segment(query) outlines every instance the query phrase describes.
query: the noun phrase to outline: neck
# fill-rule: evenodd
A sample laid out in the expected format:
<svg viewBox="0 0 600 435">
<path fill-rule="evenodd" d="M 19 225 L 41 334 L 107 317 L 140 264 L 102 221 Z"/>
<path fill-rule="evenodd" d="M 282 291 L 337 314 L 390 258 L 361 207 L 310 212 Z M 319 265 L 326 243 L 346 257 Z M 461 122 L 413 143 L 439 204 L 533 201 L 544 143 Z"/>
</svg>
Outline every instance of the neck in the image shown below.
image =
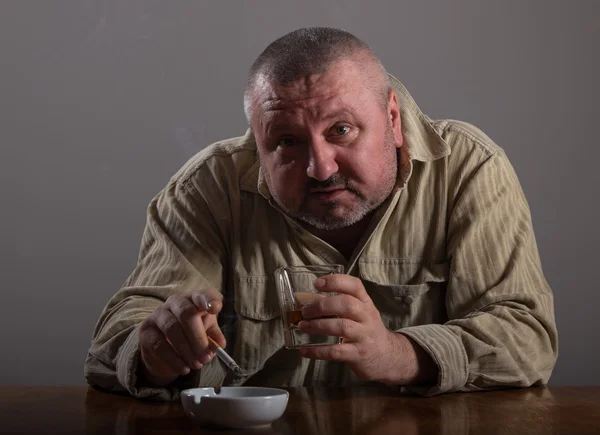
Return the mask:
<svg viewBox="0 0 600 435">
<path fill-rule="evenodd" d="M 356 247 L 367 228 L 372 218 L 373 213 L 370 213 L 358 222 L 350 226 L 342 228 L 330 230 L 321 230 L 304 223 L 302 224 L 305 229 L 326 242 L 338 250 L 348 260 L 350 259 Z"/>
</svg>

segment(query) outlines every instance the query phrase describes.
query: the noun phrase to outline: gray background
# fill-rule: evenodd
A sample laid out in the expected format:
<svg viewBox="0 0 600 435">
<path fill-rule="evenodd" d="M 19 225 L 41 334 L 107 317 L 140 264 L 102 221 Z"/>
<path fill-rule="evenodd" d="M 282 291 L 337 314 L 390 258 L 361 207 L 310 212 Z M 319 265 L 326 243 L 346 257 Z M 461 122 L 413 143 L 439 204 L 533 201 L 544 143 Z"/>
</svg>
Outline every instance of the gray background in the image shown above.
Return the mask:
<svg viewBox="0 0 600 435">
<path fill-rule="evenodd" d="M 82 365 L 98 315 L 110 296 L 118 289 L 135 265 L 148 202 L 188 158 L 212 141 L 244 133 L 246 125 L 242 108 L 242 92 L 248 66 L 269 42 L 295 28 L 325 24 L 349 30 L 370 44 L 391 73 L 402 79 L 424 111 L 434 118 L 456 118 L 477 124 L 508 152 L 529 200 L 545 273 L 555 292 L 557 321 L 560 334 L 560 356 L 551 383 L 555 385 L 600 384 L 600 318 L 596 306 L 600 301 L 597 283 L 599 231 L 598 185 L 600 181 L 599 150 L 593 122 L 599 122 L 599 2 L 593 1 L 322 1 L 55 1 L 1 0 L 0 5 L 0 288 L 0 384 L 84 385 Z"/>
</svg>

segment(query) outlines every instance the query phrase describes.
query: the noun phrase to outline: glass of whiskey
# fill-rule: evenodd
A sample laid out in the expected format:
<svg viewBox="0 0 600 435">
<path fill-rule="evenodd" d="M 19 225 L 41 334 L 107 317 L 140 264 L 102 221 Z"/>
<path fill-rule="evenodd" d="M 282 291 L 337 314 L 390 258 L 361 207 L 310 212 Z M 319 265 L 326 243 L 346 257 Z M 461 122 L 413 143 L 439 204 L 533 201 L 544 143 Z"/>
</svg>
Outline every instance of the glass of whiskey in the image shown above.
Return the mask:
<svg viewBox="0 0 600 435">
<path fill-rule="evenodd" d="M 302 319 L 302 307 L 322 297 L 332 296 L 337 293 L 323 292 L 318 292 L 314 287 L 315 280 L 323 276 L 343 273 L 344 266 L 336 264 L 323 265 L 288 266 L 279 268 L 275 272 L 275 279 L 283 322 L 285 348 L 292 349 L 308 346 L 327 345 L 340 343 L 340 337 L 315 334 L 308 334 L 301 332 L 298 328 L 298 324 Z"/>
</svg>

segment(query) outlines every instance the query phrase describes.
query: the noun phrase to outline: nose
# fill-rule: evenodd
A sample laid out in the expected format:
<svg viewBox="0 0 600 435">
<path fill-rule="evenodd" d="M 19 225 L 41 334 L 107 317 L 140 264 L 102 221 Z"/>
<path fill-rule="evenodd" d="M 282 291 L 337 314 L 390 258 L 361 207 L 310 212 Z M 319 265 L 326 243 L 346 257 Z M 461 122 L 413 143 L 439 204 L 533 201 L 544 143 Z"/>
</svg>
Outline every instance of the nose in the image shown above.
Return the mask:
<svg viewBox="0 0 600 435">
<path fill-rule="evenodd" d="M 314 140 L 308 148 L 309 155 L 308 164 L 306 172 L 309 177 L 320 181 L 324 181 L 337 172 L 339 168 L 336 159 L 336 152 L 334 146 L 322 140 Z"/>
</svg>

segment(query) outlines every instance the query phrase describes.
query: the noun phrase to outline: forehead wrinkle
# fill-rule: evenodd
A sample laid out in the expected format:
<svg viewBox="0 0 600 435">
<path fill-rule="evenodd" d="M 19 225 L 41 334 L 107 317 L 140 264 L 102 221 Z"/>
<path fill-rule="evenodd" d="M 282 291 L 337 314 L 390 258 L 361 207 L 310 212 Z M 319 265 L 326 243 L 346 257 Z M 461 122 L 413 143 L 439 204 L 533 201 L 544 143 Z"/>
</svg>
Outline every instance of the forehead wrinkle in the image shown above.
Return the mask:
<svg viewBox="0 0 600 435">
<path fill-rule="evenodd" d="M 346 104 L 342 102 L 333 101 L 339 96 L 332 93 L 326 97 L 321 95 L 290 100 L 272 99 L 267 100 L 263 103 L 264 107 L 263 116 L 269 124 L 279 119 L 283 122 L 296 121 L 300 118 L 307 118 L 314 121 L 322 119 L 327 119 L 331 117 L 330 113 L 336 114 L 342 112 L 348 112 L 348 108 Z"/>
<path fill-rule="evenodd" d="M 323 122 L 337 114 L 348 113 L 352 114 L 357 108 L 353 102 L 347 100 L 348 95 L 353 96 L 354 81 L 340 80 L 335 71 L 328 71 L 324 74 L 306 77 L 287 83 L 270 83 L 264 76 L 261 82 L 261 88 L 258 97 L 257 106 L 262 108 L 259 123 L 263 128 L 273 123 L 304 124 L 306 120 L 311 123 L 318 122 Z M 360 91 L 357 95 L 361 101 L 363 96 Z"/>
<path fill-rule="evenodd" d="M 264 82 L 261 91 L 263 97 L 260 104 L 270 109 L 272 107 L 277 108 L 281 105 L 294 104 L 309 102 L 314 99 L 327 101 L 333 98 L 337 95 L 343 94 L 343 84 L 337 82 L 331 83 L 327 75 L 318 75 L 317 77 L 313 76 L 308 76 L 293 82 L 285 83 L 275 83 Z"/>
<path fill-rule="evenodd" d="M 280 106 L 295 105 L 301 105 L 310 104 L 311 100 L 317 100 L 317 102 L 323 101 L 325 102 L 329 101 L 340 94 L 334 91 L 330 91 L 315 95 L 309 95 L 293 98 L 288 98 L 284 95 L 278 95 L 274 92 L 275 95 L 263 99 L 262 104 L 267 106 L 269 110 L 276 110 L 281 109 L 286 110 Z"/>
</svg>

